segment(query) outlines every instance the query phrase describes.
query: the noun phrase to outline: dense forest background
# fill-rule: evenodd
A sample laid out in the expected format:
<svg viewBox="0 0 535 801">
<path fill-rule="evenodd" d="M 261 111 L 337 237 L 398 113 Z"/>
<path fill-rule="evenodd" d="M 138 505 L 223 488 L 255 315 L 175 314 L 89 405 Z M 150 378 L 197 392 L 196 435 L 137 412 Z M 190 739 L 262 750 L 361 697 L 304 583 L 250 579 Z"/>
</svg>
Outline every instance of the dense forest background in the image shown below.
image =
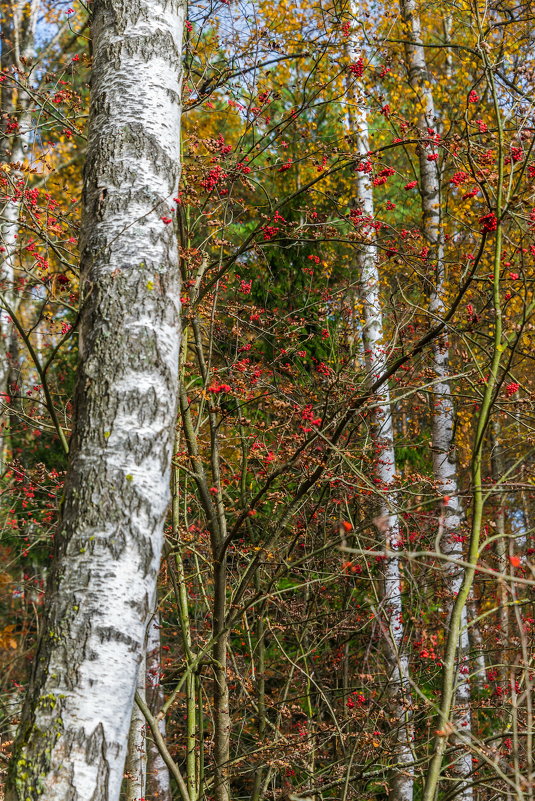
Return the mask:
<svg viewBox="0 0 535 801">
<path fill-rule="evenodd" d="M 194 0 L 185 11 L 182 63 L 181 175 L 178 194 L 159 224 L 175 231 L 180 245 L 181 309 L 179 404 L 163 558 L 133 714 L 121 797 L 132 801 L 275 799 L 533 801 L 534 508 L 535 140 L 535 11 L 530 0 L 358 2 Z M 54 557 L 72 424 L 81 307 L 78 248 L 92 60 L 90 2 L 1 0 L 0 277 L 0 553 L 0 768 L 5 774 L 43 621 L 44 590 Z"/>
</svg>

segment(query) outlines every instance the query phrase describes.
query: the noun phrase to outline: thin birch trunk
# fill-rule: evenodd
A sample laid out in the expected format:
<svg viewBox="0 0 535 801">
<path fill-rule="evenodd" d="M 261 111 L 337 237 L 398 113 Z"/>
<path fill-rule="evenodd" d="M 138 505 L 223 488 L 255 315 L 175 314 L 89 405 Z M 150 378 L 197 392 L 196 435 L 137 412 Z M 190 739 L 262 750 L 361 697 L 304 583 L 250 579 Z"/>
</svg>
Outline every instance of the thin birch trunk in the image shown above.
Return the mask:
<svg viewBox="0 0 535 801">
<path fill-rule="evenodd" d="M 161 649 L 159 616 L 154 614 L 148 627 L 146 659 L 146 700 L 150 711 L 157 720 L 160 733 L 165 741 L 166 733 L 166 724 L 165 717 L 159 715 L 164 702 L 164 694 L 160 679 L 161 671 L 161 660 L 160 655 Z M 152 801 L 172 801 L 172 795 L 169 770 L 163 758 L 152 737 L 147 737 L 147 780 L 146 789 L 148 798 Z"/>
<path fill-rule="evenodd" d="M 125 801 L 138 801 L 145 797 L 147 761 L 145 726 L 145 719 L 138 705 L 134 704 L 132 711 L 128 741 L 127 755 L 125 769 L 126 780 L 125 795 Z M 139 667 L 137 687 L 137 692 L 145 699 L 145 688 L 146 660 L 144 655 Z"/>
<path fill-rule="evenodd" d="M 432 144 L 437 124 L 433 95 L 422 41 L 421 26 L 416 0 L 400 0 L 402 17 L 407 29 L 405 51 L 410 84 L 417 96 L 421 142 L 418 149 L 424 232 L 430 249 L 430 257 L 434 266 L 435 278 L 431 285 L 429 311 L 433 318 L 442 317 L 445 311 L 445 271 L 440 206 L 440 186 L 437 161 L 427 157 L 436 154 Z M 432 416 L 432 443 L 434 476 L 444 500 L 442 550 L 453 561 L 462 559 L 463 553 L 460 537 L 463 514 L 454 448 L 454 409 L 449 381 L 449 344 L 447 331 L 434 341 L 432 352 L 433 368 L 437 378 L 434 388 Z M 461 612 L 460 637 L 458 647 L 458 669 L 456 679 L 456 710 L 454 722 L 463 742 L 453 769 L 459 778 L 458 801 L 472 801 L 473 792 L 468 780 L 472 773 L 472 756 L 466 744 L 471 735 L 470 691 L 468 657 L 470 651 L 467 606 Z M 449 614 L 463 582 L 463 570 L 449 564 L 445 571 L 449 597 Z"/>
<path fill-rule="evenodd" d="M 374 415 L 374 438 L 378 453 L 376 470 L 382 492 L 380 529 L 385 535 L 385 546 L 391 553 L 385 564 L 383 605 L 387 632 L 387 651 L 390 675 L 389 691 L 392 699 L 392 718 L 397 729 L 395 755 L 396 766 L 392 772 L 389 798 L 393 801 L 413 801 L 413 779 L 412 772 L 413 756 L 411 743 L 413 735 L 408 657 L 403 646 L 404 633 L 401 588 L 402 583 L 400 560 L 395 554 L 399 539 L 399 521 L 396 511 L 395 483 L 396 476 L 393 429 L 389 389 L 386 385 L 377 397 Z M 364 322 L 362 332 L 366 367 L 370 384 L 386 370 L 386 359 L 377 257 L 377 249 L 370 233 L 370 242 L 359 247 L 356 264 L 359 272 L 359 292 Z M 367 116 L 366 111 L 357 98 L 353 115 L 358 152 L 365 156 L 369 150 Z M 359 171 L 356 184 L 358 202 L 365 216 L 374 219 L 373 188 L 369 176 Z"/>
<path fill-rule="evenodd" d="M 27 64 L 31 64 L 34 57 L 35 30 L 41 0 L 17 0 L 11 4 L 11 14 L 4 13 L 1 26 L 2 42 L 2 69 L 5 75 L 16 71 L 23 73 Z M 21 298 L 15 291 L 16 269 L 15 265 L 19 231 L 19 221 L 23 197 L 17 184 L 26 181 L 26 174 L 18 169 L 10 169 L 3 174 L 11 186 L 7 191 L 8 199 L 2 207 L 0 230 L 0 243 L 3 249 L 1 254 L 0 275 L 2 287 L 2 296 L 12 311 L 16 312 Z M 22 165 L 29 150 L 29 136 L 31 128 L 31 98 L 19 85 L 15 88 L 9 81 L 1 86 L 1 108 L 3 120 L 16 119 L 19 128 L 11 134 L 3 131 L 0 140 L 0 160 L 3 164 Z M 12 374 L 18 362 L 18 336 L 11 319 L 0 300 L 0 403 L 5 403 L 4 409 L 0 407 L 0 471 L 4 463 L 10 416 L 6 412 L 9 402 Z"/>
<path fill-rule="evenodd" d="M 44 624 L 8 780 L 6 801 L 72 801 L 78 799 L 119 800 L 136 681 L 145 643 L 146 626 L 153 608 L 169 495 L 170 469 L 176 412 L 179 330 L 178 249 L 174 227 L 161 219 L 171 214 L 179 177 L 181 48 L 184 9 L 179 0 L 138 0 L 130 5 L 118 0 L 95 0 L 92 11 L 93 64 L 87 162 L 85 167 L 83 233 L 81 242 L 83 291 L 75 422 L 53 570 L 48 590 Z"/>
<path fill-rule="evenodd" d="M 443 535 L 441 539 L 442 552 L 452 560 L 445 568 L 447 588 L 449 597 L 448 614 L 461 587 L 464 570 L 455 566 L 455 562 L 463 559 L 463 549 L 460 535 L 463 513 L 457 480 L 457 471 L 454 453 L 453 430 L 454 413 L 447 376 L 447 346 L 442 349 L 435 347 L 433 352 L 435 373 L 442 379 L 435 386 L 435 398 L 432 420 L 433 468 L 440 492 L 444 499 L 443 514 Z M 472 756 L 467 743 L 471 734 L 471 726 L 469 666 L 470 643 L 468 632 L 468 605 L 462 608 L 456 684 L 454 725 L 461 737 L 458 757 L 453 768 L 461 783 L 458 794 L 461 801 L 470 801 L 473 797 L 472 788 L 466 783 L 472 772 Z"/>
</svg>

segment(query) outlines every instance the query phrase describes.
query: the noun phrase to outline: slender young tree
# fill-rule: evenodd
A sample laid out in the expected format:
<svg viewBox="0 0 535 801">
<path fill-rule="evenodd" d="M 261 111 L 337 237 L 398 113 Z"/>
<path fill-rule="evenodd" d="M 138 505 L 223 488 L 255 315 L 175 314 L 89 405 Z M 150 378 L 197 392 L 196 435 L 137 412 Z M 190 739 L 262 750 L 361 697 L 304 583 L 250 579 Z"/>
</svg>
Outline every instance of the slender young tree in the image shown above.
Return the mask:
<svg viewBox="0 0 535 801">
<path fill-rule="evenodd" d="M 66 801 L 73 798 L 115 801 L 119 798 L 135 689 L 149 615 L 153 609 L 167 507 L 176 409 L 179 332 L 179 284 L 177 242 L 171 216 L 179 179 L 181 50 L 184 10 L 180 0 L 140 0 L 132 5 L 115 0 L 94 0 L 92 21 L 93 59 L 88 145 L 83 198 L 84 211 L 81 243 L 82 305 L 75 421 L 55 557 L 40 641 L 8 779 L 8 801 L 39 797 L 43 801 Z"/>
<path fill-rule="evenodd" d="M 1 63 L 4 82 L 1 87 L 2 134 L 0 138 L 0 161 L 5 167 L 8 185 L 2 210 L 0 228 L 0 243 L 2 247 L 0 270 L 1 292 L 3 303 L 7 303 L 11 312 L 17 311 L 21 295 L 15 291 L 16 261 L 20 214 L 23 195 L 19 185 L 27 180 L 21 168 L 28 154 L 31 127 L 32 101 L 26 85 L 28 77 L 23 74 L 34 58 L 35 29 L 41 0 L 17 0 L 0 6 L 0 27 L 2 39 Z M 0 316 L 0 403 L 7 401 L 12 375 L 17 373 L 16 364 L 18 360 L 17 333 L 9 313 L 3 304 Z M 0 410 L 0 465 L 3 465 L 5 453 L 5 432 L 8 425 L 8 417 Z"/>
<path fill-rule="evenodd" d="M 436 276 L 430 288 L 429 310 L 434 319 L 442 317 L 445 311 L 445 278 L 444 247 L 441 224 L 440 183 L 433 143 L 436 137 L 437 117 L 421 30 L 421 23 L 416 0 L 401 0 L 401 10 L 406 29 L 405 55 L 410 85 L 417 94 L 420 110 L 418 124 L 421 141 L 418 150 L 424 233 L 431 250 Z M 432 366 L 437 379 L 433 389 L 432 432 L 433 474 L 444 499 L 442 517 L 443 535 L 440 542 L 443 552 L 453 561 L 446 565 L 446 579 L 451 608 L 462 584 L 463 571 L 452 563 L 463 558 L 462 542 L 459 536 L 463 513 L 456 463 L 454 437 L 454 410 L 449 379 L 449 345 L 447 329 L 432 345 Z M 467 606 L 462 609 L 461 629 L 459 645 L 456 698 L 457 712 L 455 723 L 464 738 L 469 738 L 471 730 L 470 695 L 467 661 L 469 649 Z M 466 781 L 472 772 L 472 757 L 469 749 L 462 745 L 455 767 L 456 772 L 463 781 L 459 796 L 462 801 L 471 801 L 474 793 Z"/>
<path fill-rule="evenodd" d="M 392 717 L 397 721 L 395 757 L 397 764 L 392 773 L 389 797 L 394 801 L 411 801 L 413 794 L 413 779 L 410 767 L 413 763 L 410 685 L 408 655 L 404 647 L 404 632 L 401 587 L 402 581 L 400 559 L 394 552 L 399 548 L 400 530 L 396 499 L 396 471 L 392 414 L 389 388 L 386 382 L 377 394 L 375 401 L 373 433 L 377 455 L 376 470 L 382 492 L 379 529 L 385 538 L 385 548 L 393 554 L 385 561 L 383 602 L 386 650 L 389 666 L 389 692 L 393 701 Z M 369 386 L 386 370 L 387 358 L 380 291 L 380 279 L 377 261 L 377 250 L 372 229 L 369 242 L 361 245 L 357 251 L 357 264 L 360 302 L 363 316 L 362 336 Z M 355 102 L 350 117 L 353 126 L 358 153 L 365 157 L 369 151 L 369 139 L 367 111 L 360 81 L 357 81 Z M 374 217 L 373 183 L 365 171 L 357 171 L 356 194 L 361 212 L 371 221 Z M 352 8 L 354 18 L 358 19 L 358 3 L 354 2 Z M 360 55 L 359 47 L 355 47 L 353 55 L 356 63 Z"/>
</svg>

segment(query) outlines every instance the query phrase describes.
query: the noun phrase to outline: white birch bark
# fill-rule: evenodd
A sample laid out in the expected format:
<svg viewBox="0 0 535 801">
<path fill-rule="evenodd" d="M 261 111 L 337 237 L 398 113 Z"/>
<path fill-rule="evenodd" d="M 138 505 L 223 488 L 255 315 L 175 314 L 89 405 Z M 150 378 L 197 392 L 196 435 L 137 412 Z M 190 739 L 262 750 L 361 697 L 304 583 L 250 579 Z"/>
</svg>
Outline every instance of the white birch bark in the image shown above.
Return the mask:
<svg viewBox="0 0 535 801">
<path fill-rule="evenodd" d="M 432 436 L 433 470 L 440 494 L 449 500 L 444 501 L 443 535 L 441 543 L 442 551 L 453 560 L 462 559 L 463 551 L 459 537 L 463 514 L 454 448 L 454 409 L 449 381 L 449 345 L 447 331 L 433 342 L 433 368 L 437 378 L 434 388 L 432 419 Z M 443 296 L 445 276 L 440 211 L 440 187 L 437 161 L 427 159 L 435 150 L 422 142 L 418 148 L 424 233 L 431 248 L 430 255 L 435 272 L 431 285 L 429 308 L 432 317 L 442 317 L 445 311 Z M 430 79 L 427 68 L 425 50 L 422 43 L 421 25 L 416 0 L 400 0 L 402 17 L 406 25 L 406 39 L 405 52 L 410 84 L 417 96 L 421 140 L 429 140 L 436 129 L 437 121 Z M 465 744 L 461 746 L 455 769 L 460 781 L 457 797 L 462 801 L 472 801 L 473 792 L 467 781 L 472 772 L 472 754 L 466 745 L 471 733 L 469 668 L 467 662 L 469 650 L 467 606 L 462 610 L 454 724 Z M 445 570 L 451 609 L 462 583 L 463 571 L 450 564 Z"/>
<path fill-rule="evenodd" d="M 145 643 L 146 626 L 153 608 L 169 495 L 170 469 L 176 413 L 180 303 L 177 242 L 174 227 L 161 219 L 171 215 L 179 178 L 181 49 L 184 8 L 179 0 L 95 0 L 92 9 L 93 64 L 87 159 L 85 168 L 83 233 L 81 242 L 83 291 L 75 422 L 54 564 L 49 585 L 43 628 L 8 780 L 6 801 L 118 801 L 137 677 Z"/>
<path fill-rule="evenodd" d="M 390 690 L 394 703 L 392 714 L 398 728 L 395 758 L 399 766 L 393 773 L 389 797 L 395 801 L 411 801 L 413 794 L 413 781 L 410 767 L 413 762 L 411 743 L 412 738 L 411 707 L 408 657 L 403 645 L 404 636 L 400 560 L 395 554 L 399 539 L 399 520 L 396 512 L 394 440 L 389 390 L 386 385 L 377 396 L 374 417 L 374 438 L 377 449 L 376 473 L 381 483 L 382 495 L 380 529 L 385 534 L 385 546 L 392 554 L 385 563 L 383 607 L 388 631 L 388 653 L 390 665 Z M 360 297 L 363 309 L 363 339 L 367 371 L 370 384 L 386 370 L 386 361 L 376 248 L 372 243 L 361 248 L 357 258 L 359 271 Z M 374 212 L 372 186 L 368 175 L 359 172 L 357 180 L 357 196 L 364 214 L 373 217 Z M 355 115 L 359 153 L 368 153 L 368 140 L 366 111 L 358 106 Z"/>
<path fill-rule="evenodd" d="M 24 72 L 24 64 L 31 64 L 34 57 L 35 30 L 41 0 L 17 0 L 11 4 L 10 13 L 4 13 L 1 24 L 2 42 L 2 68 L 8 74 L 16 70 L 20 73 Z M 13 189 L 18 182 L 25 179 L 25 173 L 9 166 L 4 175 L 12 185 L 13 196 L 9 196 L 1 209 L 0 242 L 2 247 L 0 271 L 1 294 L 13 311 L 17 311 L 20 296 L 15 292 L 16 258 L 19 230 L 19 221 L 22 202 Z M 18 129 L 11 136 L 4 131 L 0 141 L 0 160 L 5 165 L 23 164 L 29 151 L 29 137 L 31 129 L 31 98 L 20 86 L 15 89 L 9 80 L 1 86 L 1 107 L 3 119 L 8 120 L 10 116 L 18 117 Z M 16 372 L 18 354 L 14 353 L 13 343 L 17 344 L 17 334 L 9 315 L 0 302 L 0 404 L 0 470 L 5 456 L 5 436 L 9 418 L 5 411 L 4 403 L 9 393 L 10 378 L 13 366 Z"/>
<path fill-rule="evenodd" d="M 6 14 L 2 21 L 2 67 L 8 74 L 15 71 L 24 72 L 23 64 L 30 64 L 35 56 L 34 48 L 36 23 L 41 0 L 18 0 L 11 5 L 11 15 Z M 11 134 L 4 133 L 0 147 L 0 157 L 3 164 L 23 164 L 29 150 L 29 137 L 31 129 L 31 98 L 19 83 L 15 89 L 9 78 L 2 87 L 2 115 L 18 117 L 18 129 Z M 13 291 L 15 271 L 15 254 L 19 229 L 19 218 L 21 206 L 21 199 L 17 197 L 7 199 L 2 209 L 2 220 L 0 224 L 0 240 L 3 247 L 1 273 L 2 283 L 5 288 L 3 292 L 13 306 L 15 301 Z M 24 172 L 8 169 L 6 173 L 12 185 L 25 178 Z M 7 315 L 2 312 L 2 333 L 4 333 Z"/>
<path fill-rule="evenodd" d="M 393 428 L 389 387 L 385 384 L 375 399 L 374 424 L 374 441 L 377 453 L 376 474 L 380 480 L 382 494 L 379 529 L 384 535 L 386 549 L 392 553 L 385 563 L 383 604 L 390 676 L 389 689 L 392 700 L 391 718 L 397 728 L 395 753 L 394 757 L 396 764 L 391 776 L 389 798 L 393 801 L 412 801 L 413 793 L 412 766 L 413 762 L 412 743 L 413 734 L 408 656 L 404 648 L 404 634 L 401 586 L 402 581 L 400 559 L 394 554 L 399 547 L 400 528 L 396 507 L 396 475 Z M 377 262 L 377 249 L 371 232 L 369 242 L 360 246 L 357 255 L 357 264 L 359 275 L 359 292 L 363 318 L 362 333 L 365 362 L 369 383 L 373 384 L 376 378 L 385 372 L 387 363 L 380 293 L 380 283 Z M 358 153 L 365 156 L 369 150 L 367 114 L 361 98 L 357 98 L 351 115 Z M 369 175 L 363 172 L 357 172 L 356 189 L 359 206 L 365 216 L 374 219 L 373 187 Z M 358 19 L 358 5 L 353 3 L 353 15 Z"/>
<path fill-rule="evenodd" d="M 125 795 L 125 801 L 138 801 L 145 798 L 147 759 L 145 719 L 138 705 L 134 704 L 132 711 L 128 741 L 125 771 L 126 780 Z M 138 672 L 137 690 L 143 699 L 145 699 L 146 657 L 144 653 Z"/>
<path fill-rule="evenodd" d="M 166 735 L 166 723 L 164 717 L 159 717 L 159 712 L 165 701 L 160 679 L 161 669 L 160 651 L 161 653 L 159 616 L 154 613 L 148 628 L 146 662 L 146 696 L 147 704 L 151 712 L 158 721 L 159 730 L 164 740 Z M 169 770 L 152 738 L 147 737 L 147 794 L 150 801 L 172 801 L 172 795 Z"/>
</svg>

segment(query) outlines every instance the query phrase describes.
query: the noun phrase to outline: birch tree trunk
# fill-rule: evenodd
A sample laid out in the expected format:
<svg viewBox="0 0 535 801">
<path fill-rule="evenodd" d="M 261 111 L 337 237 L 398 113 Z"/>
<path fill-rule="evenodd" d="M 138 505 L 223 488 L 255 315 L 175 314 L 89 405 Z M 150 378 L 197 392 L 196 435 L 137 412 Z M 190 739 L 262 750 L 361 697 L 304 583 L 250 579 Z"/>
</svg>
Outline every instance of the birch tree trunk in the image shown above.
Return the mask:
<svg viewBox="0 0 535 801">
<path fill-rule="evenodd" d="M 85 169 L 83 233 L 81 242 L 83 291 L 75 422 L 54 565 L 49 586 L 43 628 L 8 779 L 7 801 L 39 798 L 44 801 L 118 801 L 135 690 L 149 616 L 153 608 L 167 506 L 176 409 L 179 331 L 178 249 L 174 227 L 163 222 L 171 214 L 179 177 L 181 45 L 184 9 L 179 0 L 95 0 L 93 7 L 93 65 L 87 160 Z"/>
<path fill-rule="evenodd" d="M 421 141 L 418 150 L 424 233 L 428 243 L 435 275 L 431 282 L 429 310 L 433 318 L 442 317 L 444 313 L 445 271 L 440 212 L 440 184 L 436 159 L 428 160 L 428 155 L 435 155 L 433 144 L 437 122 L 433 96 L 421 34 L 421 26 L 416 0 L 400 0 L 402 17 L 406 27 L 405 53 L 410 85 L 415 91 L 419 108 L 419 123 Z M 434 388 L 432 416 L 432 444 L 434 477 L 444 501 L 441 546 L 443 551 L 453 561 L 445 568 L 450 610 L 462 584 L 463 572 L 452 563 L 462 558 L 463 552 L 460 531 L 463 516 L 454 446 L 454 411 L 449 380 L 449 344 L 447 331 L 434 341 L 432 350 L 433 368 L 437 378 Z M 470 692 L 468 658 L 469 650 L 467 606 L 461 613 L 461 631 L 458 649 L 458 662 L 455 724 L 463 742 L 455 767 L 460 783 L 457 794 L 460 801 L 471 801 L 474 793 L 466 781 L 472 772 L 472 756 L 466 744 L 471 735 Z"/>
<path fill-rule="evenodd" d="M 391 719 L 396 730 L 395 767 L 392 773 L 389 797 L 393 801 L 412 801 L 413 793 L 412 765 L 413 757 L 411 744 L 413 735 L 408 657 L 403 646 L 404 635 L 400 559 L 394 554 L 399 546 L 399 521 L 396 509 L 395 484 L 396 476 L 393 429 L 389 389 L 386 384 L 375 400 L 374 425 L 374 439 L 377 455 L 376 470 L 382 493 L 379 527 L 385 538 L 385 547 L 393 554 L 385 561 L 384 590 L 383 602 L 389 671 L 389 691 L 393 702 Z M 362 331 L 366 368 L 370 385 L 386 370 L 386 359 L 377 257 L 377 250 L 371 232 L 369 243 L 360 246 L 357 255 L 360 299 L 364 321 Z M 358 97 L 352 115 L 359 155 L 366 155 L 369 150 L 367 112 Z M 368 174 L 358 171 L 356 185 L 358 203 L 365 217 L 374 219 L 373 187 Z M 356 17 L 358 10 L 354 3 L 353 10 Z"/>
<path fill-rule="evenodd" d="M 128 741 L 125 770 L 126 778 L 125 801 L 137 801 L 145 797 L 147 758 L 145 727 L 145 719 L 138 705 L 134 704 L 132 711 Z M 146 656 L 144 653 L 138 672 L 137 690 L 145 700 Z"/>
<path fill-rule="evenodd" d="M 41 0 L 16 0 L 7 7 L 1 7 L 2 65 L 4 76 L 16 72 L 23 75 L 26 64 L 31 64 L 34 57 L 35 30 Z M 13 312 L 17 312 L 20 296 L 15 292 L 16 258 L 22 197 L 17 185 L 26 180 L 25 172 L 10 167 L 3 175 L 8 184 L 5 193 L 7 199 L 2 208 L 0 228 L 1 260 L 0 269 L 1 295 Z M 26 159 L 29 149 L 29 136 L 31 129 L 31 101 L 19 78 L 18 87 L 14 87 L 9 80 L 1 85 L 1 109 L 3 122 L 8 122 L 11 118 L 19 124 L 11 134 L 4 130 L 0 139 L 0 162 L 7 165 L 21 165 Z M 17 334 L 9 314 L 0 300 L 0 471 L 4 464 L 6 445 L 6 434 L 9 427 L 9 416 L 6 412 L 13 370 L 18 367 Z"/>
</svg>

